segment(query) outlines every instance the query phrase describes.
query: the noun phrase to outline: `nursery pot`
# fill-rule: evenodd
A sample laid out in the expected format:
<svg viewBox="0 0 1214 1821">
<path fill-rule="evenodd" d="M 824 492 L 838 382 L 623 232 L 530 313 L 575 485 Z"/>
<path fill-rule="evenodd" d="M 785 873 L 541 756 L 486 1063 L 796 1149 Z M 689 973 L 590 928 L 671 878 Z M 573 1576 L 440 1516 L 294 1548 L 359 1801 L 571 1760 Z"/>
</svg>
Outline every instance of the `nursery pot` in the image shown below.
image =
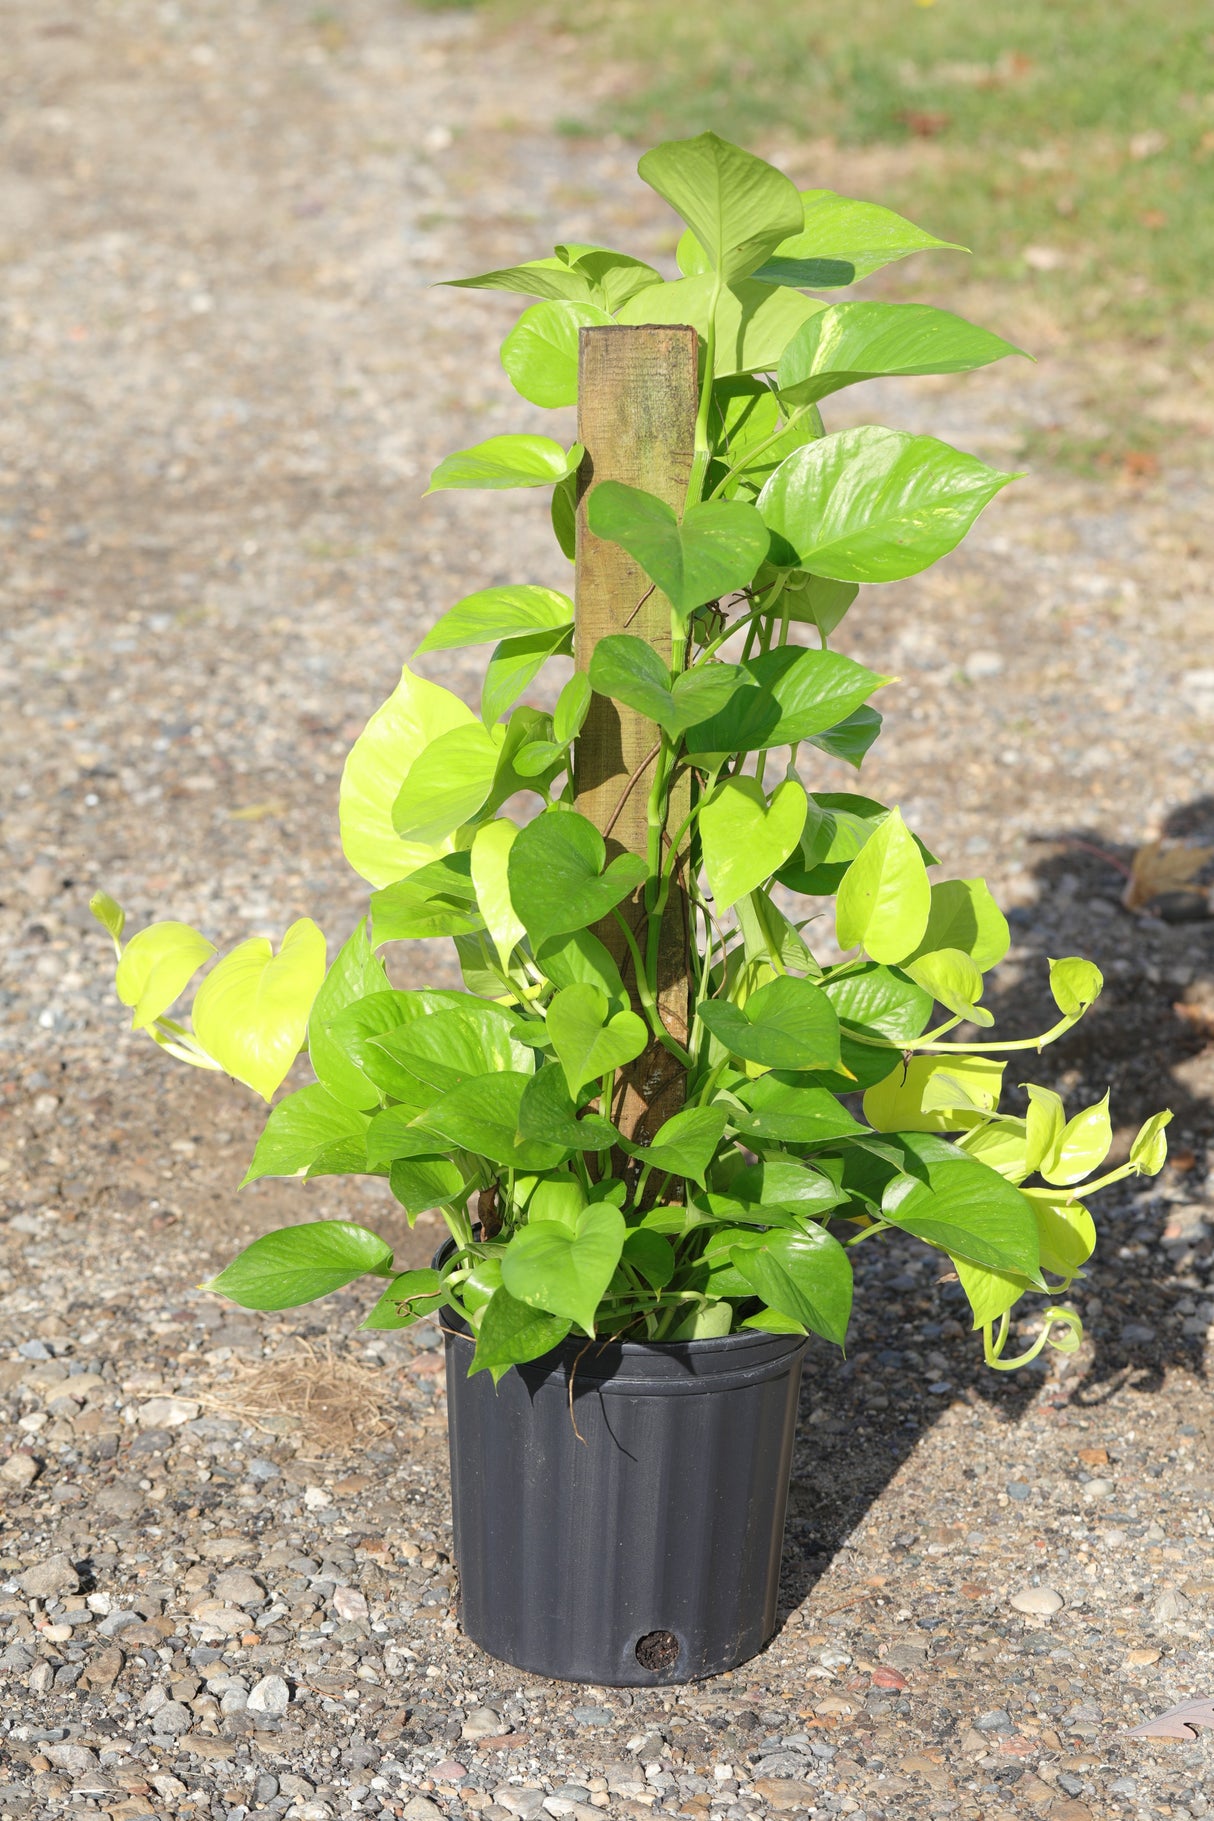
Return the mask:
<svg viewBox="0 0 1214 1821">
<path fill-rule="evenodd" d="M 543 1676 L 611 1685 L 675 1684 L 731 1669 L 761 1649 L 773 1632 L 804 1338 L 749 1331 L 722 1338 L 667 1344 L 566 1342 L 538 1360 L 509 1369 L 496 1388 L 488 1370 L 467 1378 L 474 1337 L 449 1309 L 443 1312 L 455 1557 L 460 1579 L 460 1619 L 465 1634 L 493 1657 Z"/>
</svg>

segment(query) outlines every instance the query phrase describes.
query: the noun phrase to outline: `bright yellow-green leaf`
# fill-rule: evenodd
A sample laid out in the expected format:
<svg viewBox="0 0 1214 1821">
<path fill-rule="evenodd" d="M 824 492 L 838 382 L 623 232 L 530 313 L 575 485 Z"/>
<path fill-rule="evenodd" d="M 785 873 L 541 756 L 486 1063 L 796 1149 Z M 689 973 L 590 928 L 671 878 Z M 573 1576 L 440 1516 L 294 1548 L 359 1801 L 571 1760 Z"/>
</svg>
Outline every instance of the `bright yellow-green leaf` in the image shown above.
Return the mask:
<svg viewBox="0 0 1214 1821">
<path fill-rule="evenodd" d="M 1153 1176 L 1161 1171 L 1167 1159 L 1167 1141 L 1164 1131 L 1174 1116 L 1169 1109 L 1151 1116 L 1140 1129 L 1132 1143 L 1129 1161 L 1140 1173 Z"/>
<path fill-rule="evenodd" d="M 477 831 L 471 848 L 471 875 L 476 894 L 477 905 L 504 971 L 508 968 L 511 954 L 525 933 L 524 925 L 515 913 L 509 892 L 508 871 L 509 852 L 519 832 L 515 824 L 504 817 L 483 824 Z"/>
<path fill-rule="evenodd" d="M 918 1055 L 899 1065 L 886 1077 L 865 1092 L 863 1100 L 864 1116 L 876 1130 L 943 1132 L 966 1130 L 997 1106 L 1005 1063 L 984 1057 L 962 1054 L 954 1056 Z M 925 1106 L 925 1097 L 942 1082 L 952 1088 L 942 1096 L 952 1104 Z"/>
<path fill-rule="evenodd" d="M 1025 1083 L 1029 1104 L 1026 1122 L 1027 1151 L 1025 1156 L 1029 1173 L 1040 1170 L 1046 1159 L 1057 1156 L 1066 1122 L 1063 1100 L 1055 1091 L 1037 1084 Z"/>
<path fill-rule="evenodd" d="M 708 266 L 727 281 L 747 276 L 785 239 L 804 230 L 803 200 L 790 179 L 764 160 L 709 131 L 692 138 L 663 143 L 643 154 L 637 172 L 686 222 L 706 255 Z"/>
<path fill-rule="evenodd" d="M 393 827 L 392 811 L 403 781 L 421 752 L 441 734 L 474 721 L 472 711 L 451 692 L 412 673 L 406 666 L 392 696 L 373 714 L 347 757 L 341 782 L 339 809 L 342 848 L 351 867 L 378 889 L 394 883 L 453 848 L 450 836 L 436 842 L 400 838 Z"/>
<path fill-rule="evenodd" d="M 122 952 L 122 936 L 126 919 L 124 910 L 105 891 L 99 890 L 90 897 L 89 908 L 91 913 L 109 934 L 114 945 L 116 955 L 120 960 Z"/>
<path fill-rule="evenodd" d="M 974 1319 L 974 1328 L 979 1329 L 992 1323 L 1012 1307 L 1031 1286 L 1028 1279 L 1016 1273 L 1001 1271 L 953 1255 L 952 1261 L 970 1304 Z"/>
<path fill-rule="evenodd" d="M 959 1149 L 996 1171 L 1006 1180 L 1018 1186 L 1030 1172 L 1027 1157 L 1025 1120 L 1007 1117 L 977 1126 L 960 1136 L 956 1141 Z"/>
<path fill-rule="evenodd" d="M 214 945 L 188 925 L 173 920 L 153 924 L 138 932 L 125 946 L 118 965 L 115 984 L 120 1001 L 133 1008 L 132 1029 L 146 1029 L 172 1005 L 204 962 L 217 952 Z"/>
<path fill-rule="evenodd" d="M 927 925 L 932 893 L 922 856 L 898 809 L 894 807 L 869 838 L 840 881 L 836 904 L 837 937 L 842 950 L 862 947 L 873 961 L 895 964 L 917 946 Z"/>
<path fill-rule="evenodd" d="M 1041 1268 L 1054 1275 L 1071 1278 L 1094 1252 L 1097 1238 L 1094 1222 L 1086 1207 L 1045 1190 L 1022 1190 L 1032 1208 L 1038 1224 Z"/>
<path fill-rule="evenodd" d="M 487 728 L 477 721 L 450 729 L 433 739 L 415 759 L 402 783 L 392 809 L 393 826 L 404 841 L 443 842 L 480 811 L 491 795 L 506 733 L 505 727 Z"/>
<path fill-rule="evenodd" d="M 305 1039 L 309 1013 L 326 973 L 325 937 L 315 923 L 305 917 L 286 931 L 279 954 L 275 957 L 268 939 L 257 937 L 240 944 L 211 971 L 197 993 L 193 1008 L 194 1031 L 200 1044 L 223 1070 L 269 1100 L 288 1072 Z"/>
<path fill-rule="evenodd" d="M 1082 1016 L 1099 995 L 1103 987 L 1103 976 L 1094 963 L 1078 956 L 1049 961 L 1050 988 L 1059 1009 L 1065 1017 L 1076 1019 Z"/>
<path fill-rule="evenodd" d="M 946 948 L 936 952 L 922 954 L 916 959 L 903 964 L 906 972 L 938 1002 L 951 1012 L 983 1027 L 988 1027 L 994 1023 L 993 1013 L 978 1004 L 983 990 L 983 977 L 978 967 L 968 955 L 959 950 Z"/>
<path fill-rule="evenodd" d="M 794 779 L 787 779 L 774 790 L 770 802 L 756 779 L 746 776 L 726 779 L 700 806 L 699 826 L 706 872 L 718 915 L 744 895 L 765 883 L 797 847 L 809 804 L 803 787 Z"/>
<path fill-rule="evenodd" d="M 1109 1096 L 1108 1091 L 1101 1101 L 1077 1114 L 1067 1123 L 1053 1152 L 1043 1160 L 1040 1169 L 1047 1182 L 1061 1186 L 1077 1183 L 1102 1163 L 1112 1143 L 1112 1131 L 1109 1110 Z"/>
</svg>

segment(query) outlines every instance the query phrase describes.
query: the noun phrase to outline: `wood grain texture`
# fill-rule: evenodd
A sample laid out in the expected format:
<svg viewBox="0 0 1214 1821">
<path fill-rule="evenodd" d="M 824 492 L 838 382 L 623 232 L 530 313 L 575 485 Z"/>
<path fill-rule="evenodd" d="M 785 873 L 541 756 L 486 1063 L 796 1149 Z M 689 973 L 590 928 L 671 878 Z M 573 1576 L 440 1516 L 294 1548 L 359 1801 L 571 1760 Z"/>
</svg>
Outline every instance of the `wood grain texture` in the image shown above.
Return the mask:
<svg viewBox="0 0 1214 1821">
<path fill-rule="evenodd" d="M 619 546 L 596 539 L 586 524 L 586 499 L 594 483 L 609 478 L 643 489 L 682 510 L 692 463 L 697 403 L 697 335 L 690 326 L 586 327 L 580 333 L 578 439 L 587 450 L 578 478 L 575 665 L 585 670 L 599 638 L 625 631 L 645 639 L 668 665 L 671 657 L 670 606 L 665 597 L 653 590 L 642 570 Z M 608 835 L 608 853 L 646 853 L 648 798 L 659 728 L 646 717 L 596 694 L 576 746 L 575 787 L 578 810 Z M 683 1102 L 685 1082 L 677 1061 L 657 1041 L 618 1076 L 613 1118 L 627 1137 L 643 1144 Z M 685 1044 L 689 1020 L 689 927 L 685 897 L 676 887 L 667 904 L 659 953 L 659 1007 L 668 1031 Z M 620 964 L 638 1011 L 627 948 L 612 918 L 596 930 Z M 621 907 L 645 951 L 644 909 L 639 894 Z M 674 783 L 671 815 L 676 826 L 687 812 L 687 778 Z"/>
</svg>

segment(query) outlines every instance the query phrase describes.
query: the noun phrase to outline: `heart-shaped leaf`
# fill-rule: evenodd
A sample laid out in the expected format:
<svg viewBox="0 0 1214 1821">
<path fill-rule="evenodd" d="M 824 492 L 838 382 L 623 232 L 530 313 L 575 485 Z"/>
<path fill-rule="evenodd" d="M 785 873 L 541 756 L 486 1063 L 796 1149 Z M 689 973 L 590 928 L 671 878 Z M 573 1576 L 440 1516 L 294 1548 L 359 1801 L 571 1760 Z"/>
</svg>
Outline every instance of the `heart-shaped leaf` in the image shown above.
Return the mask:
<svg viewBox="0 0 1214 1821">
<path fill-rule="evenodd" d="M 869 202 L 847 198 L 825 188 L 802 192 L 803 222 L 800 229 L 780 244 L 758 274 L 774 283 L 808 286 L 816 290 L 851 285 L 886 265 L 921 250 L 936 249 L 966 251 L 963 247 L 940 240 L 890 210 Z"/>
<path fill-rule="evenodd" d="M 873 961 L 894 964 L 917 947 L 926 928 L 930 911 L 931 888 L 922 856 L 897 807 L 876 828 L 840 882 L 836 903 L 836 924 L 839 946 L 845 950 L 862 946 Z"/>
<path fill-rule="evenodd" d="M 548 1064 L 539 1068 L 529 1082 L 520 1101 L 519 1114 L 519 1133 L 521 1138 L 560 1146 L 566 1150 L 602 1151 L 619 1142 L 619 1133 L 609 1120 L 598 1114 L 587 1113 L 579 1117 L 573 1099 L 569 1094 L 563 1067 L 557 1064 Z"/>
<path fill-rule="evenodd" d="M 490 1370 L 496 1383 L 511 1366 L 542 1357 L 565 1340 L 572 1324 L 569 1319 L 548 1314 L 514 1298 L 504 1286 L 499 1287 L 483 1310 L 477 1335 L 476 1347 L 468 1372 L 469 1377 L 481 1370 Z"/>
<path fill-rule="evenodd" d="M 882 1217 L 927 1243 L 981 1265 L 1019 1273 L 1040 1282 L 1037 1222 L 1025 1197 L 995 1171 L 928 1134 L 909 1133 L 899 1141 L 918 1173 L 896 1177 L 883 1192 Z"/>
<path fill-rule="evenodd" d="M 503 640 L 495 648 L 486 667 L 481 699 L 481 719 L 487 726 L 503 715 L 529 686 L 549 658 L 559 652 L 566 655 L 572 650 L 570 629 L 566 628 L 535 632 Z"/>
<path fill-rule="evenodd" d="M 800 1071 L 823 1067 L 837 1067 L 840 1061 L 839 1021 L 828 995 L 806 979 L 784 975 L 755 990 L 741 1007 L 725 1001 L 710 1000 L 699 1006 L 698 1017 L 732 1054 L 772 1068 Z"/>
<path fill-rule="evenodd" d="M 593 303 L 568 300 L 541 302 L 524 311 L 500 347 L 502 365 L 518 393 L 531 402 L 550 409 L 577 403 L 579 333 L 582 326 L 611 324 L 609 313 Z"/>
<path fill-rule="evenodd" d="M 318 1221 L 290 1227 L 266 1234 L 247 1247 L 223 1272 L 202 1287 L 222 1294 L 245 1308 L 270 1311 L 294 1307 L 316 1300 L 369 1272 L 388 1276 L 393 1252 L 378 1235 L 358 1225 L 341 1221 Z"/>
<path fill-rule="evenodd" d="M 921 304 L 854 301 L 833 305 L 809 319 L 795 335 L 781 357 L 777 377 L 781 395 L 796 404 L 816 401 L 844 387 L 869 378 L 890 375 L 915 375 L 969 371 L 1023 350 L 947 311 Z"/>
<path fill-rule="evenodd" d="M 366 1114 L 338 1101 L 317 1082 L 285 1097 L 273 1108 L 259 1138 L 251 1162 L 240 1187 L 266 1176 L 295 1176 L 306 1170 L 326 1148 L 341 1140 L 355 1138 L 365 1158 Z"/>
<path fill-rule="evenodd" d="M 554 485 L 577 469 L 585 452 L 577 443 L 567 451 L 558 443 L 544 436 L 524 434 L 511 434 L 494 437 L 444 458 L 432 475 L 427 492 L 451 489 L 477 489 L 500 490 Z"/>
<path fill-rule="evenodd" d="M 511 850 L 508 865 L 509 895 L 536 948 L 549 938 L 582 929 L 606 916 L 641 883 L 648 873 L 643 860 L 633 855 L 619 855 L 607 866 L 605 841 L 592 823 L 575 812 L 561 808 L 548 809 L 522 829 Z"/>
<path fill-rule="evenodd" d="M 373 714 L 347 756 L 340 786 L 339 813 L 342 848 L 351 867 L 374 886 L 384 887 L 398 881 L 451 848 L 450 839 L 434 844 L 418 840 L 403 841 L 392 825 L 392 810 L 405 775 L 431 742 L 450 729 L 470 724 L 475 718 L 465 704 L 450 691 L 416 676 L 406 666 L 391 697 Z"/>
<path fill-rule="evenodd" d="M 585 1333 L 594 1335 L 596 1311 L 619 1262 L 627 1232 L 624 1220 L 617 1207 L 597 1202 L 582 1210 L 572 1230 L 559 1221 L 545 1221 L 525 1227 L 514 1236 L 502 1257 L 502 1283 L 512 1297 L 525 1304 L 574 1321 Z"/>
<path fill-rule="evenodd" d="M 289 926 L 276 957 L 267 938 L 251 938 L 229 953 L 204 980 L 193 1002 L 192 1019 L 196 1039 L 222 1069 L 269 1100 L 288 1072 L 305 1039 L 309 1014 L 325 975 L 325 938 L 313 920 L 304 918 Z"/>
<path fill-rule="evenodd" d="M 438 1271 L 430 1268 L 407 1271 L 395 1277 L 360 1325 L 363 1330 L 399 1330 L 410 1326 L 439 1307 L 443 1299 L 441 1277 Z"/>
<path fill-rule="evenodd" d="M 621 702 L 658 723 L 673 739 L 725 708 L 735 690 L 756 688 L 757 678 L 740 666 L 714 662 L 681 674 L 672 680 L 660 657 L 646 641 L 629 634 L 612 634 L 596 642 L 588 672 L 592 689 Z"/>
<path fill-rule="evenodd" d="M 114 981 L 119 1001 L 133 1008 L 131 1029 L 147 1029 L 173 1004 L 205 961 L 216 953 L 215 945 L 189 926 L 179 921 L 163 921 L 151 925 L 136 933 L 122 950 Z"/>
<path fill-rule="evenodd" d="M 754 576 L 767 551 L 770 537 L 755 507 L 740 501 L 709 501 L 688 508 L 681 519 L 673 508 L 655 496 L 617 481 L 606 480 L 591 489 L 587 511 L 589 528 L 595 536 L 617 543 L 628 552 L 663 593 L 677 613 L 684 617 L 706 602 L 744 587 Z"/>
<path fill-rule="evenodd" d="M 978 1003 L 983 991 L 983 976 L 971 957 L 957 949 L 946 948 L 930 953 L 921 953 L 914 959 L 903 963 L 906 972 L 938 1002 L 954 1014 L 980 1026 L 988 1027 L 994 1023 L 994 1015 Z"/>
<path fill-rule="evenodd" d="M 756 505 L 775 539 L 773 559 L 845 582 L 886 582 L 916 574 L 956 547 L 984 506 L 1017 475 L 998 471 L 937 439 L 865 425 L 821 438 L 793 453 L 766 482 Z"/>
<path fill-rule="evenodd" d="M 710 319 L 714 325 L 715 354 L 713 371 L 718 378 L 773 371 L 790 339 L 807 319 L 826 307 L 822 301 L 783 287 L 742 278 L 716 292 L 716 281 L 710 273 L 651 286 L 628 300 L 618 313 L 617 320 L 624 325 L 659 324 L 688 324 L 696 328 L 702 342 L 706 340 Z"/>
<path fill-rule="evenodd" d="M 553 1168 L 563 1159 L 564 1147 L 519 1138 L 519 1108 L 531 1076 L 520 1072 L 501 1072 L 467 1080 L 438 1099 L 423 1115 L 427 1128 L 439 1132 L 452 1144 L 497 1163 L 526 1171 L 541 1171 Z"/>
<path fill-rule="evenodd" d="M 719 1144 L 728 1118 L 728 1110 L 723 1104 L 717 1103 L 709 1106 L 684 1109 L 664 1122 L 655 1135 L 651 1145 L 642 1147 L 627 1146 L 629 1153 L 657 1171 L 697 1182 L 703 1186 L 705 1174 Z"/>
<path fill-rule="evenodd" d="M 1095 964 L 1081 957 L 1071 957 L 1059 960 L 1049 960 L 1049 979 L 1051 992 L 1059 1009 L 1065 1018 L 1076 1020 L 1083 1015 L 1103 990 L 1103 975 Z"/>
<path fill-rule="evenodd" d="M 698 819 L 705 869 L 719 915 L 740 897 L 768 881 L 798 844 L 807 812 L 807 794 L 796 779 L 787 779 L 776 788 L 769 801 L 755 778 L 746 776 L 724 779 L 701 804 Z"/>
<path fill-rule="evenodd" d="M 1010 944 L 1010 933 L 1007 922 L 983 880 L 979 879 L 946 880 L 932 885 L 929 918 L 922 940 L 910 960 L 945 949 L 961 950 L 984 973 L 1004 958 Z"/>
<path fill-rule="evenodd" d="M 798 1075 L 768 1074 L 739 1088 L 738 1104 L 729 1108 L 729 1125 L 743 1136 L 771 1143 L 827 1144 L 842 1138 L 852 1138 L 866 1131 L 828 1088 L 816 1085 L 808 1087 Z"/>
<path fill-rule="evenodd" d="M 498 766 L 505 730 L 472 722 L 439 735 L 417 757 L 405 777 L 392 808 L 393 827 L 402 840 L 420 840 L 433 845 L 444 840 L 476 815 L 490 796 Z"/>
<path fill-rule="evenodd" d="M 443 615 L 418 646 L 418 654 L 459 648 L 537 632 L 552 631 L 573 625 L 574 603 L 561 592 L 535 585 L 513 585 L 484 590 L 465 597 Z"/>
<path fill-rule="evenodd" d="M 739 1273 L 763 1298 L 767 1305 L 809 1330 L 840 1346 L 844 1345 L 852 1301 L 852 1269 L 846 1252 L 840 1242 L 820 1228 L 811 1228 L 804 1232 L 783 1229 L 765 1234 L 759 1243 L 732 1247 L 730 1255 Z"/>
<path fill-rule="evenodd" d="M 905 1062 L 901 1057 L 891 1072 L 866 1091 L 863 1103 L 864 1116 L 875 1130 L 883 1132 L 949 1132 L 975 1124 L 974 1107 L 993 1112 L 999 1102 L 1005 1061 L 962 1053 L 955 1056 L 918 1055 Z M 945 1078 L 943 1092 L 928 1094 L 938 1076 Z"/>
<path fill-rule="evenodd" d="M 319 1082 L 344 1106 L 365 1111 L 377 1105 L 380 1097 L 374 1087 L 348 1057 L 343 1047 L 333 1038 L 332 1025 L 337 1016 L 350 1005 L 372 993 L 389 990 L 389 982 L 381 962 L 375 956 L 364 919 L 360 921 L 333 962 L 312 1005 L 308 1027 L 309 1059 Z"/>
<path fill-rule="evenodd" d="M 693 138 L 661 144 L 643 155 L 637 169 L 643 180 L 664 198 L 691 229 L 706 256 L 708 267 L 727 281 L 747 276 L 786 238 L 804 227 L 803 203 L 792 181 L 765 161 L 708 131 Z"/>
<path fill-rule="evenodd" d="M 584 1085 L 638 1057 L 648 1045 L 649 1031 L 643 1020 L 628 1009 L 611 1016 L 606 995 L 592 985 L 575 985 L 555 995 L 547 1011 L 547 1030 L 564 1072 L 570 1093 L 575 1099 Z"/>
<path fill-rule="evenodd" d="M 890 681 L 841 653 L 790 646 L 780 647 L 749 660 L 741 667 L 757 687 L 733 691 L 725 708 L 691 729 L 687 741 L 688 750 L 703 754 L 762 750 L 772 746 L 793 744 L 830 730 L 860 707 L 868 696 Z"/>
</svg>

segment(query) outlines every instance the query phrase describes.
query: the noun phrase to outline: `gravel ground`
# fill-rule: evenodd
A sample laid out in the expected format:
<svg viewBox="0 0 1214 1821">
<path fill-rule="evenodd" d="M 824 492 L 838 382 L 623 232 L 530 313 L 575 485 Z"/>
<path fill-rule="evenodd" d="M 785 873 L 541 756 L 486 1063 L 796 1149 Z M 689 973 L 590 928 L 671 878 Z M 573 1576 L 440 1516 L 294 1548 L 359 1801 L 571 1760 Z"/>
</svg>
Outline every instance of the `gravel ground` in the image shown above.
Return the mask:
<svg viewBox="0 0 1214 1821">
<path fill-rule="evenodd" d="M 1111 982 L 1098 1015 L 1036 1068 L 1081 1105 L 1111 1085 L 1122 1121 L 1174 1105 L 1174 1163 L 1160 1180 L 1105 1204 L 1101 1258 L 1081 1292 L 1091 1338 L 1076 1360 L 1007 1380 L 981 1371 L 954 1289 L 910 1252 L 865 1257 L 849 1361 L 816 1349 L 807 1367 L 777 1639 L 736 1673 L 684 1690 L 625 1692 L 548 1683 L 488 1662 L 459 1636 L 450 1550 L 438 1334 L 360 1337 L 353 1295 L 294 1318 L 245 1316 L 191 1288 L 257 1230 L 320 1213 L 369 1218 L 421 1263 L 438 1227 L 405 1228 L 373 1184 L 263 1184 L 235 1197 L 259 1116 L 230 1084 L 173 1068 L 122 1030 L 86 899 L 102 883 L 141 920 L 178 915 L 226 943 L 310 912 L 339 937 L 360 903 L 335 846 L 335 796 L 343 752 L 434 614 L 473 585 L 557 576 L 540 512 L 513 500 L 417 501 L 429 466 L 447 449 L 528 422 L 492 355 L 510 305 L 427 286 L 567 236 L 670 249 L 620 146 L 557 137 L 576 73 L 561 41 L 487 38 L 469 15 L 357 0 L 323 14 L 302 3 L 1 2 L 6 98 L 0 240 L 7 275 L 0 749 L 5 766 L 1 1271 L 0 1816 L 248 1816 L 763 1816 L 1204 1816 L 1208 1745 L 1125 1740 L 1123 1726 L 1212 1686 L 1211 1416 L 1203 1356 L 1214 1309 L 1204 1155 L 1213 1120 L 1214 922 L 1127 916 L 1117 866 L 1148 835 L 1214 836 L 1204 761 L 1213 709 L 1209 482 L 1195 470 L 1089 480 L 1038 474 L 1000 498 L 958 556 L 924 579 L 868 596 L 843 643 L 904 679 L 865 787 L 897 801 L 960 870 L 986 871 L 1012 909 L 1016 942 L 997 997 L 1012 1024 L 1041 1029 L 1045 954 L 1092 953 Z M 1038 368 L 875 393 L 872 412 L 1008 462 L 1042 429 L 1080 424 L 1099 374 L 1071 374 L 1056 337 L 1003 300 L 995 322 L 1048 351 Z M 863 190 L 880 172 L 800 153 L 805 178 Z M 424 950 L 395 963 L 399 983 L 447 977 Z M 430 670 L 470 691 L 471 671 Z"/>
</svg>

